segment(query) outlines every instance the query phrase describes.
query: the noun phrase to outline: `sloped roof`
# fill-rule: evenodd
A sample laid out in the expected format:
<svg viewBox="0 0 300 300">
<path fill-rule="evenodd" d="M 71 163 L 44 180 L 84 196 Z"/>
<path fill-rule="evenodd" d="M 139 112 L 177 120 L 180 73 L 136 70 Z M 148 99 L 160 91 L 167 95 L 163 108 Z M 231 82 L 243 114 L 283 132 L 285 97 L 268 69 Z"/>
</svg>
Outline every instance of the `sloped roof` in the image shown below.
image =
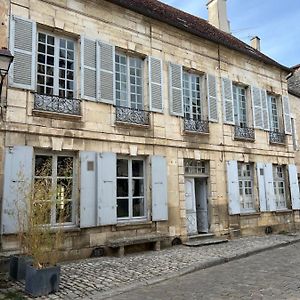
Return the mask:
<svg viewBox="0 0 300 300">
<path fill-rule="evenodd" d="M 204 19 L 197 17 L 156 0 L 105 0 L 143 15 L 165 23 L 187 32 L 237 51 L 270 65 L 275 66 L 291 73 L 291 70 L 287 67 L 282 65 L 238 39 L 231 35 L 218 29 L 210 24 Z"/>
<path fill-rule="evenodd" d="M 288 89 L 289 93 L 294 95 L 298 97 L 300 97 L 300 64 L 293 67 L 291 68 L 294 69 L 293 77 L 292 75 L 288 80 Z"/>
</svg>

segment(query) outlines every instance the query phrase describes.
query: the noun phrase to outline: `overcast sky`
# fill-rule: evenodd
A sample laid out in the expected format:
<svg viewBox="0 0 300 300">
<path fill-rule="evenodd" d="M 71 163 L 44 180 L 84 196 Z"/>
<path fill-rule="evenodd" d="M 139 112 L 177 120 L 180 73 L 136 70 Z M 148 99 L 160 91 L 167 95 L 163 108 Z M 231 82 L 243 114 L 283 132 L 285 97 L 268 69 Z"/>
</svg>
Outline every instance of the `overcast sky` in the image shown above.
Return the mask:
<svg viewBox="0 0 300 300">
<path fill-rule="evenodd" d="M 234 35 L 245 42 L 250 43 L 250 38 L 256 35 L 261 38 L 261 51 L 280 63 L 289 67 L 300 64 L 300 0 L 227 0 L 228 16 L 231 26 L 231 30 Z M 206 6 L 207 0 L 161 0 L 163 2 L 202 18 L 207 19 L 207 11 Z"/>
</svg>

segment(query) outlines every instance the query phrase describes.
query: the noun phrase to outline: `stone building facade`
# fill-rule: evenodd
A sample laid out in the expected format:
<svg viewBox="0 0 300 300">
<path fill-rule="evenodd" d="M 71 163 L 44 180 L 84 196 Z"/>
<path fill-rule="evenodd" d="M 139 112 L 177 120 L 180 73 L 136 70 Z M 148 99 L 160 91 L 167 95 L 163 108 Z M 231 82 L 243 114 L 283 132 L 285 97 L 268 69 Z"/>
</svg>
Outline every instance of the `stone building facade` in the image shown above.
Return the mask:
<svg viewBox="0 0 300 300">
<path fill-rule="evenodd" d="M 3 190 L 1 226 L 2 250 L 17 248 L 16 232 L 18 231 L 12 203 L 19 199 L 14 192 L 24 182 L 48 181 L 58 191 L 49 212 L 49 223 L 56 227 L 59 214 L 63 212 L 68 216 L 64 225 L 67 234 L 64 245 L 68 257 L 89 256 L 92 249 L 120 237 L 131 237 L 152 234 L 167 234 L 171 239 L 178 237 L 186 239 L 191 235 L 210 232 L 218 235 L 263 233 L 269 225 L 274 231 L 290 230 L 299 226 L 300 199 L 295 165 L 286 77 L 290 70 L 228 34 L 214 27 L 203 20 L 156 1 L 78 0 L 6 0 L 1 2 L 4 22 L 0 26 L 0 44 L 10 49 L 15 56 L 6 90 L 2 95 L 1 136 L 1 173 Z M 45 174 L 39 171 L 49 161 L 52 168 Z M 66 186 L 71 186 L 71 192 L 66 193 Z"/>
</svg>

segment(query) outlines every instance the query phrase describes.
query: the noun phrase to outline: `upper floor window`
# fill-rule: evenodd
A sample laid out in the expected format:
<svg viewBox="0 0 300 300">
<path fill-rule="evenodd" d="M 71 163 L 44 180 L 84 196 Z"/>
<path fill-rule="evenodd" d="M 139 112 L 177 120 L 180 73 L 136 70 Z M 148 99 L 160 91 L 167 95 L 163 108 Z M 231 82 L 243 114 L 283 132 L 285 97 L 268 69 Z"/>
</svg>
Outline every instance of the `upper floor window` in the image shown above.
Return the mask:
<svg viewBox="0 0 300 300">
<path fill-rule="evenodd" d="M 183 91 L 184 111 L 184 115 L 186 119 L 200 120 L 203 119 L 203 115 L 202 92 L 202 77 L 198 75 L 186 72 L 183 72 Z"/>
<path fill-rule="evenodd" d="M 276 209 L 286 209 L 287 207 L 286 201 L 285 182 L 285 170 L 283 166 L 275 165 L 273 167 L 273 180 L 275 199 L 276 205 Z"/>
<path fill-rule="evenodd" d="M 275 132 L 279 132 L 280 130 L 279 121 L 278 102 L 277 98 L 276 97 L 272 95 L 268 95 L 269 116 L 270 122 L 270 130 Z"/>
<path fill-rule="evenodd" d="M 122 106 L 127 107 L 135 109 L 144 109 L 143 92 L 143 59 L 137 57 L 133 57 L 120 53 L 116 53 L 115 58 L 115 63 L 116 97 L 116 106 Z"/>
<path fill-rule="evenodd" d="M 234 111 L 235 125 L 236 125 L 243 128 L 247 127 L 248 120 L 247 119 L 247 107 L 246 88 L 244 87 L 239 85 L 233 84 L 233 93 L 234 107 Z"/>
<path fill-rule="evenodd" d="M 54 95 L 66 98 L 74 98 L 74 74 L 75 52 L 75 42 L 71 39 L 59 37 L 52 34 L 38 32 L 37 67 L 37 94 Z"/>
</svg>

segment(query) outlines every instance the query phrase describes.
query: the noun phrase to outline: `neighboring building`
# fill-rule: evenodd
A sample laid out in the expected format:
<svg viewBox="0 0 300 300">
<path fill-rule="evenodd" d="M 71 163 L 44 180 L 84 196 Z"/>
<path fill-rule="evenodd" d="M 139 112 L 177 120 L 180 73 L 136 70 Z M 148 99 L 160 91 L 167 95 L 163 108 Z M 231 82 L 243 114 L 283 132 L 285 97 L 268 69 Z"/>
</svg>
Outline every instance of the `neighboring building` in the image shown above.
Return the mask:
<svg viewBox="0 0 300 300">
<path fill-rule="evenodd" d="M 154 0 L 99 0 L 95 1 L 79 0 L 23 0 L 13 1 L 5 0 L 3 11 L 8 12 L 0 28 L 0 37 L 15 56 L 10 75 L 1 124 L 1 168 L 3 172 L 2 227 L 2 250 L 14 249 L 17 245 L 16 233 L 18 228 L 14 212 L 14 202 L 23 196 L 13 192 L 26 182 L 45 181 L 57 190 L 58 203 L 53 200 L 48 221 L 55 227 L 62 211 L 68 216 L 65 226 L 67 234 L 64 245 L 69 257 L 90 255 L 92 249 L 119 237 L 131 237 L 152 234 L 167 234 L 171 238 L 180 237 L 184 240 L 190 235 L 209 232 L 219 235 L 233 234 L 237 231 L 246 234 L 262 233 L 269 225 L 276 231 L 299 228 L 300 200 L 294 154 L 286 77 L 291 71 L 226 32 L 230 30 L 227 20 L 217 21 L 228 26 L 225 31 L 217 29 L 206 21 Z M 40 170 L 50 161 L 52 170 L 41 175 Z M 224 9 L 224 5 L 212 5 L 213 0 L 208 7 Z M 66 193 L 65 186 L 72 187 L 72 192 Z"/>
</svg>

